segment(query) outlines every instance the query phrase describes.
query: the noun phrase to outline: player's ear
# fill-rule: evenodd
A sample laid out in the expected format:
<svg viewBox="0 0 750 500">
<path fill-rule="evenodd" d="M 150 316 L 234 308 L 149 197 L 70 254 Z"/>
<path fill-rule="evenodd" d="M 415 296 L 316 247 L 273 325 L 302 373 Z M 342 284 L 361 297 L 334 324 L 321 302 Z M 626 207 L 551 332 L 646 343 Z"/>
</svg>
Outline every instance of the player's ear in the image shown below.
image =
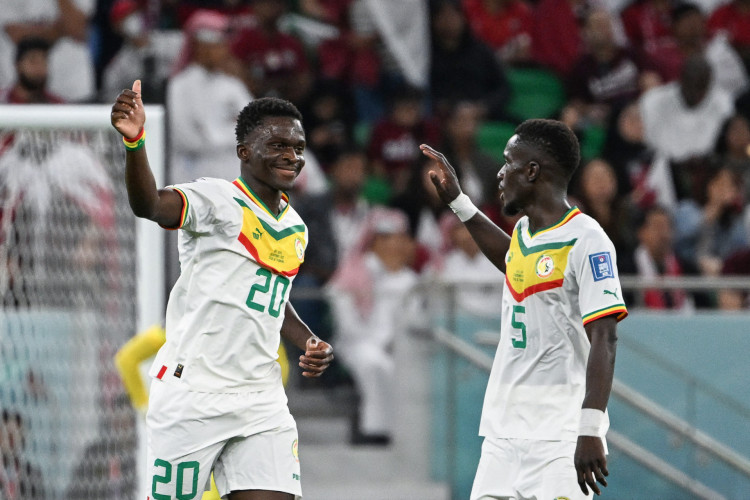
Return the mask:
<svg viewBox="0 0 750 500">
<path fill-rule="evenodd" d="M 237 157 L 242 161 L 248 161 L 249 157 L 249 151 L 246 145 L 244 144 L 237 144 L 236 149 Z"/>
<path fill-rule="evenodd" d="M 539 176 L 541 169 L 541 165 L 537 161 L 531 160 L 527 165 L 527 178 L 530 182 L 534 182 Z"/>
</svg>

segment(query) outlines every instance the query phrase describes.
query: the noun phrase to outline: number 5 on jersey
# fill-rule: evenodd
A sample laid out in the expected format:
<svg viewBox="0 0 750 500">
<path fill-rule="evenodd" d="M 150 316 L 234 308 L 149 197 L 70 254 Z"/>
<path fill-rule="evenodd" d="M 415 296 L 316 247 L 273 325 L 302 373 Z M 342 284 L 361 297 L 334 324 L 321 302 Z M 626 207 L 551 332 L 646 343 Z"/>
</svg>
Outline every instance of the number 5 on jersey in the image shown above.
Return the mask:
<svg viewBox="0 0 750 500">
<path fill-rule="evenodd" d="M 514 305 L 512 311 L 511 325 L 514 329 L 513 335 L 511 337 L 511 341 L 514 348 L 525 349 L 527 343 L 526 326 L 521 317 L 519 318 L 520 314 L 525 316 L 525 306 Z"/>
<path fill-rule="evenodd" d="M 256 293 L 268 294 L 270 289 L 270 299 L 268 307 L 268 313 L 275 318 L 279 316 L 290 282 L 289 278 L 277 274 L 271 290 L 272 272 L 264 268 L 260 268 L 256 271 L 256 275 L 265 278 L 264 282 L 254 284 L 251 288 L 246 302 L 247 306 L 254 310 L 261 312 L 265 312 L 265 306 L 257 301 Z"/>
</svg>

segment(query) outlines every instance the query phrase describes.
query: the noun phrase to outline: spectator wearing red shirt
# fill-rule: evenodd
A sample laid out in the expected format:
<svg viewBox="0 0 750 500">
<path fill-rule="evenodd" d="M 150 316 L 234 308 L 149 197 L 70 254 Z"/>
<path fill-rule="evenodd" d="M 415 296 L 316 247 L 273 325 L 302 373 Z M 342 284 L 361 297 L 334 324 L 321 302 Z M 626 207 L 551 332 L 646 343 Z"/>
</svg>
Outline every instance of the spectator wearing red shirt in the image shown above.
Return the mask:
<svg viewBox="0 0 750 500">
<path fill-rule="evenodd" d="M 231 46 L 231 51 L 243 64 L 244 79 L 252 94 L 257 97 L 270 96 L 280 97 L 298 104 L 303 103 L 311 88 L 312 78 L 308 61 L 302 43 L 296 38 L 279 30 L 279 20 L 287 9 L 287 0 L 254 0 L 253 5 L 255 17 L 255 24 L 241 29 Z"/>
<path fill-rule="evenodd" d="M 530 6 L 523 0 L 463 0 L 463 7 L 472 30 L 477 37 L 492 47 L 501 58 L 509 63 L 525 61 L 531 58 L 531 37 L 533 21 L 533 12 Z"/>
<path fill-rule="evenodd" d="M 674 44 L 671 27 L 672 21 L 672 10 L 676 3 L 672 0 L 637 0 L 624 9 L 621 15 L 623 25 L 626 35 L 634 47 L 650 54 L 660 51 L 665 46 L 670 46 Z"/>
<path fill-rule="evenodd" d="M 423 96 L 421 91 L 412 87 L 404 86 L 392 95 L 391 105 L 387 116 L 376 123 L 372 131 L 368 148 L 368 156 L 371 160 L 375 175 L 386 179 L 390 186 L 394 196 L 404 191 L 415 164 L 420 158 L 419 145 L 423 143 L 439 145 L 441 136 L 438 125 L 432 120 L 426 117 L 423 110 Z"/>
<path fill-rule="evenodd" d="M 713 35 L 719 32 L 723 32 L 727 34 L 729 41 L 742 57 L 746 67 L 750 68 L 750 0 L 735 0 L 718 7 L 713 13 L 708 20 L 708 28 L 709 34 Z"/>
<path fill-rule="evenodd" d="M 15 58 L 16 82 L 10 87 L 0 92 L 0 103 L 17 104 L 51 104 L 64 103 L 63 99 L 47 91 L 48 71 L 48 56 L 51 46 L 49 42 L 40 38 L 23 38 L 17 45 Z"/>
<path fill-rule="evenodd" d="M 582 41 L 581 26 L 589 9 L 588 0 L 540 0 L 536 7 L 534 14 L 534 23 L 532 31 L 532 56 L 535 61 L 553 70 L 563 77 L 568 75 L 573 65 L 582 52 Z"/>
<path fill-rule="evenodd" d="M 642 91 L 660 84 L 661 80 L 647 59 L 634 50 L 619 46 L 615 38 L 612 18 L 608 11 L 601 9 L 595 9 L 590 12 L 586 20 L 584 31 L 586 51 L 576 62 L 567 80 L 569 103 L 562 115 L 567 117 L 566 122 L 571 128 L 576 129 L 591 123 L 602 126 L 607 123 L 611 111 L 621 108 L 638 97 Z"/>
</svg>

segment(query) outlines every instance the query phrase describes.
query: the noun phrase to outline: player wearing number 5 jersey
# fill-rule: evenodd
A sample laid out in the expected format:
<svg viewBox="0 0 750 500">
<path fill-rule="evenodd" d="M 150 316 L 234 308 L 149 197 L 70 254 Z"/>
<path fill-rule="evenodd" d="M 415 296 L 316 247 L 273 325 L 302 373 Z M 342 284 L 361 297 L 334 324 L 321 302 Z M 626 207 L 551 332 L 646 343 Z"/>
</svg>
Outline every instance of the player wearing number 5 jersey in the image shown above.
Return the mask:
<svg viewBox="0 0 750 500">
<path fill-rule="evenodd" d="M 423 153 L 436 162 L 429 174 L 438 193 L 464 223 L 485 255 L 505 274 L 501 334 L 486 393 L 479 432 L 485 439 L 470 499 L 580 499 L 588 496 L 588 487 L 600 495 L 599 483 L 606 487 L 606 445 L 604 437 L 610 423 L 606 411 L 613 377 L 616 345 L 616 323 L 627 315 L 619 284 L 614 247 L 598 223 L 567 203 L 567 187 L 580 159 L 578 140 L 569 128 L 560 122 L 549 120 L 529 120 L 519 125 L 504 150 L 505 162 L 498 175 L 504 214 L 511 216 L 522 214 L 510 237 L 481 214 L 460 189 L 455 172 L 443 155 L 426 145 L 421 146 Z"/>
<path fill-rule="evenodd" d="M 158 190 L 143 146 L 145 114 L 140 93 L 140 81 L 135 82 L 132 90 L 123 90 L 112 107 L 111 122 L 124 137 L 126 151 L 126 185 L 132 211 L 167 228 L 180 229 L 179 242 L 181 273 L 168 299 L 166 325 L 167 341 L 159 351 L 150 372 L 153 377 L 147 419 L 149 491 L 142 497 L 156 500 L 200 498 L 213 471 L 219 494 L 232 500 L 287 500 L 301 496 L 296 424 L 289 411 L 276 357 L 281 335 L 306 352 L 299 358 L 304 376 L 317 377 L 331 364 L 333 348 L 312 334 L 288 301 L 289 289 L 304 259 L 308 230 L 285 196 L 304 165 L 305 141 L 299 111 L 288 101 L 266 98 L 251 102 L 239 114 L 236 130 L 240 177 L 233 182 L 217 179 L 203 179 Z"/>
</svg>

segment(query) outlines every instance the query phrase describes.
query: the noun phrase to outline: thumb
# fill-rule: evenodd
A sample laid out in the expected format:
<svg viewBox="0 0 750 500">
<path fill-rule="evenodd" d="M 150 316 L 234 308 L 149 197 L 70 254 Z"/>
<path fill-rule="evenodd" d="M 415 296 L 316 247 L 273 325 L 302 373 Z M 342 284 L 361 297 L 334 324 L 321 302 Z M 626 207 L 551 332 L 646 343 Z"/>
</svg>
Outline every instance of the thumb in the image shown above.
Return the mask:
<svg viewBox="0 0 750 500">
<path fill-rule="evenodd" d="M 141 97 L 141 80 L 137 79 L 139 80 L 135 80 L 132 87 L 132 91 L 137 93 L 138 94 L 137 98 L 140 99 Z"/>
</svg>

